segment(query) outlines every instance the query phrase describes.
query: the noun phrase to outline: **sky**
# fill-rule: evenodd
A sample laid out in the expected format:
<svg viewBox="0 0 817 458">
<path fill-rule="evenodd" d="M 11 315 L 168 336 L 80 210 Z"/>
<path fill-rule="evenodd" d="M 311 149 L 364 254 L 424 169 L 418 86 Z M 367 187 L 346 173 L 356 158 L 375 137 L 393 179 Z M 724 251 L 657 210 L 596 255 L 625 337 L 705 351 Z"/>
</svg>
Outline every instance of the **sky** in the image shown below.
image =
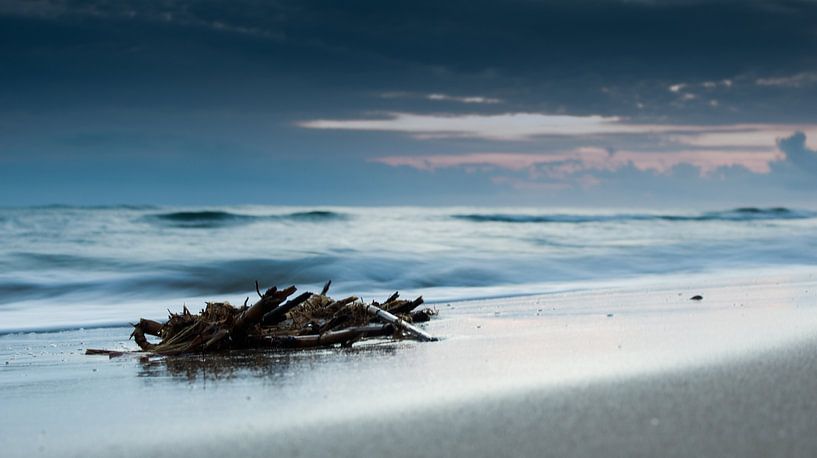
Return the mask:
<svg viewBox="0 0 817 458">
<path fill-rule="evenodd" d="M 520 0 L 500 1 L 266 1 L 120 0 L 116 1 L 0 0 L 0 206 L 152 204 L 181 205 L 263 204 L 289 205 L 446 205 L 634 207 L 815 206 L 817 194 L 817 1 L 590 1 Z"/>
</svg>

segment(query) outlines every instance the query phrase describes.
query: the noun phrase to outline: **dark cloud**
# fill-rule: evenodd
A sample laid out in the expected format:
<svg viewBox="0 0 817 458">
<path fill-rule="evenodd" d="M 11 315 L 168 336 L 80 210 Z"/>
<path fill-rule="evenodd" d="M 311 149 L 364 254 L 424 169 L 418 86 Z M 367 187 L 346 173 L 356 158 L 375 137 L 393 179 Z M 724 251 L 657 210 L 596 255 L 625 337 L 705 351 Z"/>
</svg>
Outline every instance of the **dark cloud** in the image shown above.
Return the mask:
<svg viewBox="0 0 817 458">
<path fill-rule="evenodd" d="M 296 125 L 302 120 L 359 118 L 384 112 L 462 114 L 529 113 L 619 116 L 638 122 L 670 124 L 811 123 L 817 92 L 817 3 L 809 1 L 553 1 L 543 0 L 415 2 L 285 0 L 267 1 L 119 0 L 4 0 L 0 8 L 0 165 L 14 165 L 0 170 L 4 191 L 0 203 L 13 203 L 19 190 L 49 174 L 53 187 L 40 190 L 39 201 L 70 199 L 72 186 L 83 199 L 93 200 L 105 188 L 106 198 L 138 200 L 139 189 L 155 189 L 154 201 L 173 195 L 183 199 L 208 198 L 207 191 L 188 192 L 183 183 L 224 174 L 237 181 L 247 167 L 278 170 L 282 176 L 299 176 L 297 168 L 309 164 L 334 195 L 346 203 L 369 202 L 373 195 L 391 195 L 396 203 L 413 198 L 410 192 L 378 193 L 346 186 L 350 169 L 382 174 L 385 185 L 398 173 L 407 185 L 417 179 L 438 195 L 495 197 L 530 177 L 513 176 L 498 188 L 491 175 L 447 170 L 448 189 L 437 174 L 392 169 L 366 160 L 383 155 L 452 154 L 497 150 L 495 142 L 471 138 L 419 140 L 393 133 L 309 131 Z M 590 146 L 637 150 L 654 146 L 656 140 L 646 134 L 617 140 L 548 138 L 516 145 L 517 151 L 562 150 Z M 269 186 L 288 199 L 325 198 L 294 181 L 286 187 Z M 790 153 L 786 164 L 813 171 L 813 158 L 801 143 L 802 154 Z M 656 186 L 668 176 L 632 172 L 630 179 Z M 242 185 L 227 200 L 244 201 L 260 188 Z M 581 178 L 588 193 L 597 187 L 592 176 Z M 596 179 L 613 183 L 616 178 L 598 175 Z M 781 144 L 781 149 L 796 149 L 797 145 Z"/>
<path fill-rule="evenodd" d="M 176 103 L 229 103 L 211 92 L 217 86 L 224 93 L 246 100 L 266 82 L 289 85 L 308 82 L 316 92 L 379 90 L 473 93 L 507 100 L 512 106 L 549 111 L 568 108 L 576 113 L 659 114 L 659 108 L 679 116 L 688 112 L 710 114 L 714 98 L 727 107 L 716 116 L 740 116 L 728 109 L 746 95 L 768 92 L 769 87 L 756 87 L 755 81 L 791 77 L 816 68 L 817 38 L 812 26 L 817 20 L 817 3 L 805 2 L 757 2 L 484 1 L 418 2 L 249 1 L 225 2 L 203 1 L 53 1 L 11 2 L 3 10 L 0 53 L 10 69 L 2 79 L 46 84 L 49 76 L 87 91 L 91 82 L 101 90 L 114 86 L 132 95 L 128 102 L 145 95 L 148 86 Z M 745 88 L 696 90 L 694 99 L 683 100 L 665 88 L 678 82 L 694 85 L 736 77 Z M 797 106 L 795 97 L 786 102 Z"/>
</svg>

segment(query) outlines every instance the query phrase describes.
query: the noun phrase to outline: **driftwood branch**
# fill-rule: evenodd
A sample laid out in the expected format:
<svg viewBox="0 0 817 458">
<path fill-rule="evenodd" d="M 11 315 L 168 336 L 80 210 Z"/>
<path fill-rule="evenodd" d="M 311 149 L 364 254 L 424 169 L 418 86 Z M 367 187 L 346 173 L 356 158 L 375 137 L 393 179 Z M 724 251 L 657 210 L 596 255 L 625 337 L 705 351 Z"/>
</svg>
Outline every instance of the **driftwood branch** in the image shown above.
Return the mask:
<svg viewBox="0 0 817 458">
<path fill-rule="evenodd" d="M 305 301 L 314 294 L 312 293 L 306 292 L 289 301 L 276 307 L 264 315 L 262 320 L 262 324 L 267 325 L 274 325 L 286 319 L 286 313 L 288 312 Z"/>
<path fill-rule="evenodd" d="M 412 301 L 404 301 L 400 303 L 397 303 L 388 308 L 388 311 L 393 314 L 404 314 L 409 313 L 415 309 L 419 306 L 423 304 L 424 300 L 423 300 L 422 296 Z"/>
<path fill-rule="evenodd" d="M 138 326 L 142 329 L 145 334 L 151 335 L 159 337 L 161 332 L 162 326 L 164 326 L 160 323 L 152 320 L 140 319 Z"/>
<path fill-rule="evenodd" d="M 370 304 L 364 306 L 367 313 L 391 324 L 397 328 L 408 333 L 422 341 L 437 341 L 437 339 L 424 331 L 414 326 L 402 319 L 374 305 Z"/>
<path fill-rule="evenodd" d="M 264 293 L 259 301 L 241 314 L 236 320 L 231 333 L 235 337 L 241 337 L 246 332 L 249 327 L 258 323 L 264 316 L 268 312 L 275 308 L 289 296 L 296 291 L 295 285 L 280 291 L 275 287 L 271 288 Z"/>
</svg>

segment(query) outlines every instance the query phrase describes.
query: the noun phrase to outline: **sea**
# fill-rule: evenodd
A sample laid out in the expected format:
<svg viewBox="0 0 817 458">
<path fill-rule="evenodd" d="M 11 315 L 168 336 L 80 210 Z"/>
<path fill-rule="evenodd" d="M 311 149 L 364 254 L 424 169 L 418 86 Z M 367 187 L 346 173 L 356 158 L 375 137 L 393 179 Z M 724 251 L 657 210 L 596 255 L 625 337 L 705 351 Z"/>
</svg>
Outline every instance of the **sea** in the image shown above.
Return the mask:
<svg viewBox="0 0 817 458">
<path fill-rule="evenodd" d="M 450 207 L 428 208 L 400 207 L 325 207 L 217 206 L 200 207 L 114 206 L 94 207 L 46 206 L 23 208 L 0 208 L 0 333 L 59 330 L 125 324 L 143 317 L 159 319 L 184 305 L 195 311 L 207 301 L 253 302 L 258 288 L 295 285 L 302 291 L 315 291 L 331 279 L 333 295 L 355 295 L 365 300 L 382 299 L 398 290 L 405 296 L 421 295 L 432 305 L 464 299 L 491 298 L 568 291 L 648 277 L 685 274 L 719 274 L 724 272 L 817 267 L 817 211 L 798 208 L 735 208 L 701 211 L 616 210 Z"/>
</svg>

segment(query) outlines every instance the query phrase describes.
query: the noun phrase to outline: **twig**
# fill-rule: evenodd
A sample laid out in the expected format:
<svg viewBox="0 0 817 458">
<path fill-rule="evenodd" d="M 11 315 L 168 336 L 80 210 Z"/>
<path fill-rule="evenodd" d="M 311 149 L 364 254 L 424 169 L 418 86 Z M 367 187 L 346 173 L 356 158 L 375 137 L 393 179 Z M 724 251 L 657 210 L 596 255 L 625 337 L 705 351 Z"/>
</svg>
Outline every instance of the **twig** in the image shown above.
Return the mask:
<svg viewBox="0 0 817 458">
<path fill-rule="evenodd" d="M 410 334 L 422 341 L 436 341 L 439 340 L 422 330 L 408 323 L 404 320 L 374 305 L 369 304 L 364 306 L 366 312 L 393 325 L 397 328 Z"/>
<path fill-rule="evenodd" d="M 306 300 L 314 294 L 310 292 L 306 292 L 281 305 L 279 305 L 264 315 L 261 321 L 262 324 L 267 326 L 276 324 L 282 321 L 286 318 L 286 313 Z"/>
<path fill-rule="evenodd" d="M 281 348 L 310 348 L 328 346 L 338 344 L 342 344 L 362 338 L 369 337 L 387 336 L 393 333 L 393 328 L 391 324 L 380 324 L 354 327 L 322 334 L 299 336 L 276 336 L 253 339 L 253 343 L 262 346 Z"/>
<path fill-rule="evenodd" d="M 280 291 L 275 287 L 268 289 L 258 302 L 246 310 L 241 313 L 235 321 L 232 331 L 233 338 L 240 339 L 244 337 L 248 328 L 257 323 L 263 318 L 264 314 L 280 304 L 290 295 L 296 291 L 295 285 Z"/>
<path fill-rule="evenodd" d="M 388 311 L 394 314 L 404 314 L 409 313 L 419 306 L 424 302 L 422 295 L 416 299 L 412 301 L 407 301 L 396 305 L 388 309 Z"/>
</svg>

